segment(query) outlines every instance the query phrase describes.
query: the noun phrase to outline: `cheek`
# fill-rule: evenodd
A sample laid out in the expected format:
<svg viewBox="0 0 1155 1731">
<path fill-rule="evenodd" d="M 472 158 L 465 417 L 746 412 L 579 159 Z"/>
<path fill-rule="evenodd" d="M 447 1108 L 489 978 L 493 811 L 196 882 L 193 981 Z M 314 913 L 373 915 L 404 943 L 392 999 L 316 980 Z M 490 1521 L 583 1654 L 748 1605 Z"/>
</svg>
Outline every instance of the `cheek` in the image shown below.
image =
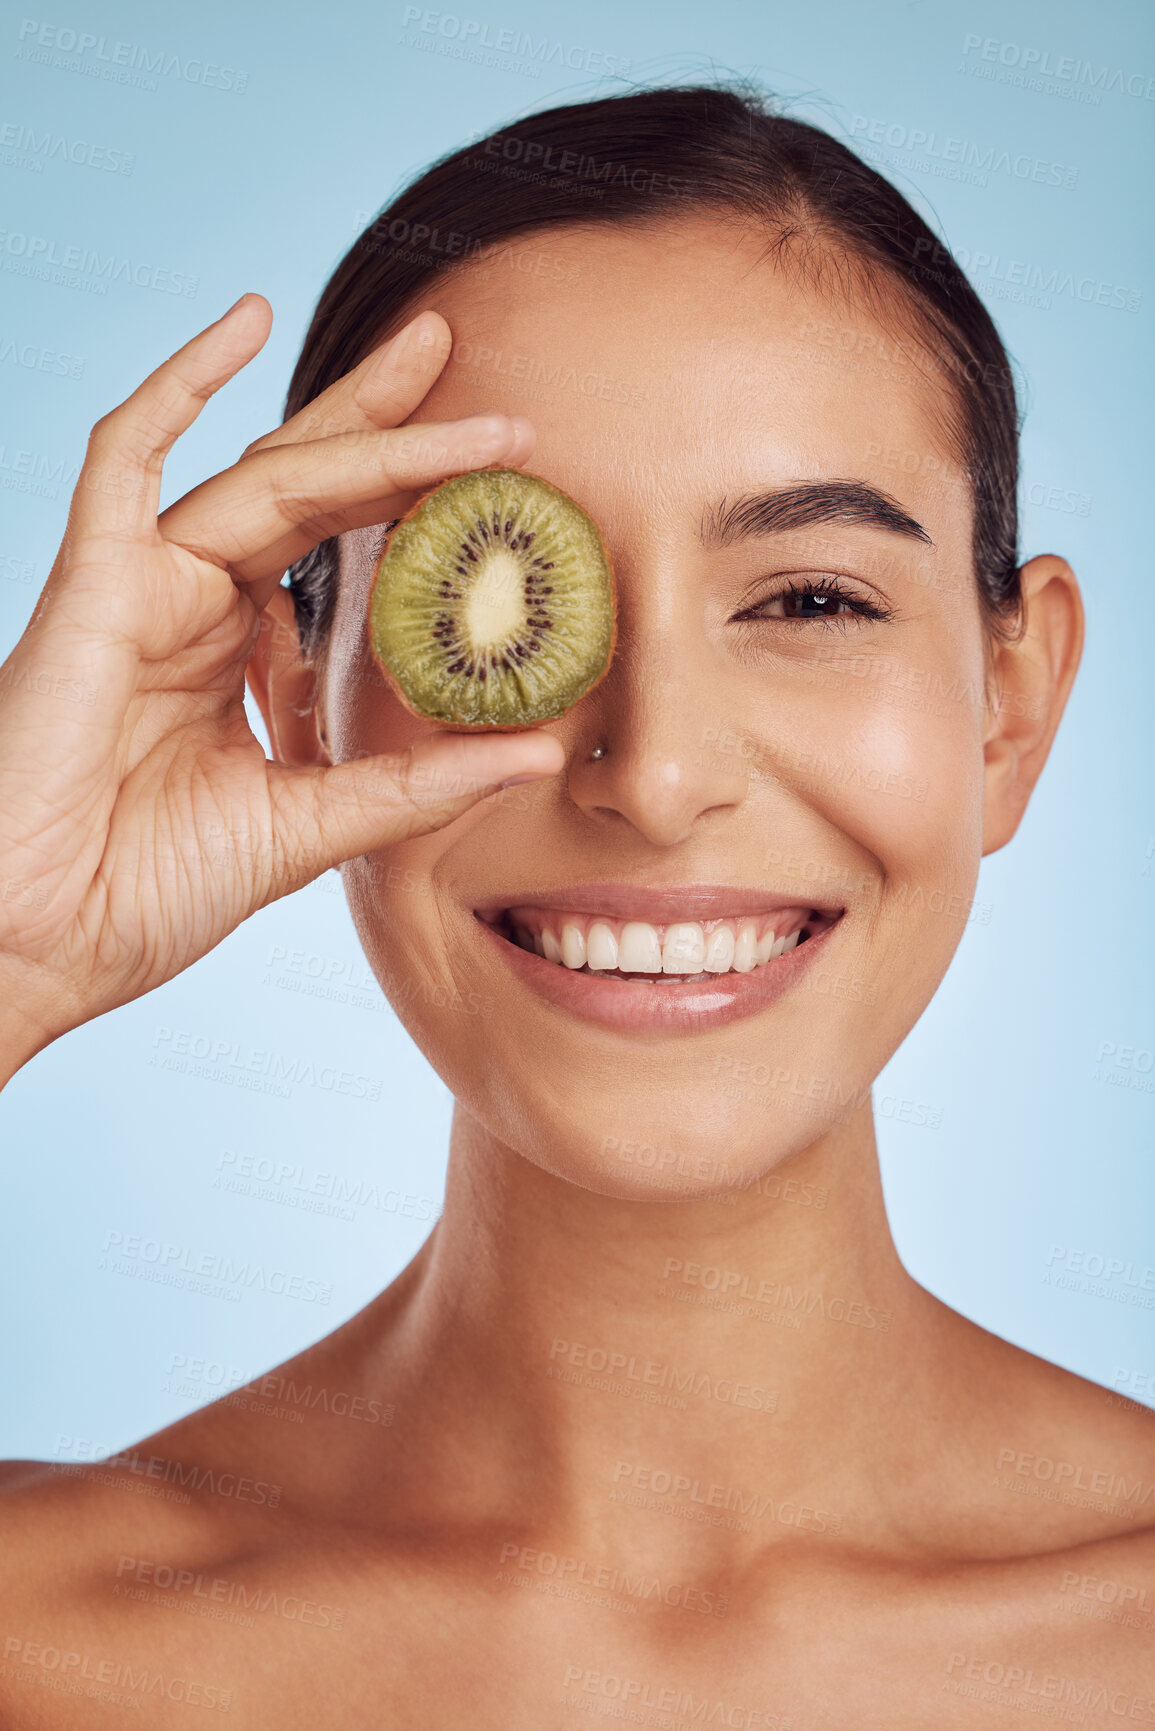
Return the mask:
<svg viewBox="0 0 1155 1731">
<path fill-rule="evenodd" d="M 873 857 L 885 878 L 932 869 L 973 870 L 981 839 L 984 696 L 980 664 L 975 661 L 966 620 L 939 613 L 931 633 L 921 621 L 908 634 L 814 649 L 778 669 L 767 669 L 755 686 L 762 744 L 776 776 L 805 808 Z"/>
<path fill-rule="evenodd" d="M 343 877 L 347 900 L 361 948 L 395 1015 L 433 1066 L 444 1075 L 458 1040 L 487 1025 L 493 1013 L 493 998 L 482 982 L 464 977 L 452 964 L 452 947 L 441 925 L 434 862 L 420 858 L 419 843 L 407 843 L 358 857 L 344 866 Z"/>
<path fill-rule="evenodd" d="M 347 901 L 362 950 L 396 1016 L 436 1070 L 456 1090 L 461 1080 L 462 1056 L 485 1042 L 497 1008 L 492 979 L 469 964 L 468 929 L 472 916 L 463 915 L 453 888 L 450 861 L 475 828 L 498 819 L 501 798 L 522 793 L 516 788 L 475 804 L 442 828 L 366 853 L 346 863 L 342 872 Z M 382 750 L 379 736 L 366 735 L 368 749 Z M 482 853 L 492 852 L 501 842 L 481 841 Z"/>
<path fill-rule="evenodd" d="M 330 655 L 325 698 L 325 721 L 330 753 L 335 763 L 379 757 L 386 759 L 382 769 L 388 774 L 390 757 L 402 756 L 413 743 L 438 731 L 436 724 L 412 714 L 391 690 L 368 646 L 367 633 L 351 624 L 347 630 L 335 635 Z"/>
<path fill-rule="evenodd" d="M 981 832 L 983 762 L 979 718 L 968 705 L 956 702 L 933 705 L 941 714 L 908 707 L 898 694 L 884 688 L 836 706 L 827 704 L 807 720 L 805 739 L 792 751 L 791 766 L 797 773 L 796 787 L 808 805 L 876 859 L 886 879 L 938 870 L 973 869 Z"/>
<path fill-rule="evenodd" d="M 981 849 L 983 794 L 982 710 L 978 688 L 932 680 L 919 692 L 908 678 L 869 682 L 796 709 L 799 744 L 794 750 L 795 790 L 811 811 L 857 849 L 866 869 L 857 883 L 868 891 L 854 912 L 852 971 L 870 986 L 872 998 L 892 1009 L 891 1041 L 901 1039 L 932 997 L 964 931 L 976 883 Z"/>
</svg>

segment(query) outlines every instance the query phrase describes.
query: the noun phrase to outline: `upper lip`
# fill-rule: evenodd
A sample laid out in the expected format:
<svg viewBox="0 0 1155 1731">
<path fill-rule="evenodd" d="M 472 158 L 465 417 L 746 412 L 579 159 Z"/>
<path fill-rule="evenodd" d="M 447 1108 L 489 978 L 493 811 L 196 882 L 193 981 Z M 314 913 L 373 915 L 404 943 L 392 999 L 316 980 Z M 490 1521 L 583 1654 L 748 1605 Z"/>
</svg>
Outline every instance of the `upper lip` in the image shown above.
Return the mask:
<svg viewBox="0 0 1155 1731">
<path fill-rule="evenodd" d="M 479 903 L 474 910 L 482 919 L 494 920 L 510 907 L 527 906 L 663 924 L 676 919 L 699 921 L 730 916 L 755 915 L 805 905 L 832 917 L 844 911 L 840 904 L 821 904 L 812 900 L 807 893 L 778 893 L 759 887 L 702 883 L 650 888 L 622 882 L 587 882 L 557 886 L 546 891 L 539 888 L 507 891 Z"/>
</svg>

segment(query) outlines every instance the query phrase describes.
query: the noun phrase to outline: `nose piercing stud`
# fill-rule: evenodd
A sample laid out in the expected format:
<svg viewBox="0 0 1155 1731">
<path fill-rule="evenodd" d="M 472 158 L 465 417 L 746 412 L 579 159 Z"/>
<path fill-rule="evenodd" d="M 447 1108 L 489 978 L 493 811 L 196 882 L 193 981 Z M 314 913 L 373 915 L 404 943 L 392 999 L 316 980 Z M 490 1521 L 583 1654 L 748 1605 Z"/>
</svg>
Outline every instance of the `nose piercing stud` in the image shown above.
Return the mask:
<svg viewBox="0 0 1155 1731">
<path fill-rule="evenodd" d="M 593 749 L 590 755 L 592 759 L 599 760 L 605 757 L 606 753 L 606 747 L 599 745 Z"/>
</svg>

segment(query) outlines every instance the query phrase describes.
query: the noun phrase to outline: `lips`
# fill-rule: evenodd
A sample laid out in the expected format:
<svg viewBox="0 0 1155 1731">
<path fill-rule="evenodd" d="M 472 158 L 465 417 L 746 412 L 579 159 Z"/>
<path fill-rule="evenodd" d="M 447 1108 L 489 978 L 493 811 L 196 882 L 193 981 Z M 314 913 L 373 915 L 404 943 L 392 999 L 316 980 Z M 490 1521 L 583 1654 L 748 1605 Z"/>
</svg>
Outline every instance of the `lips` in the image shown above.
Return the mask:
<svg viewBox="0 0 1155 1731">
<path fill-rule="evenodd" d="M 704 1018 L 713 1023 L 756 1012 L 788 989 L 841 918 L 841 907 L 815 907 L 784 896 L 738 886 L 700 885 L 644 890 L 631 885 L 586 884 L 531 894 L 514 894 L 475 908 L 475 917 L 512 971 L 548 1001 L 610 1026 L 702 1029 Z"/>
<path fill-rule="evenodd" d="M 665 923 L 677 920 L 704 920 L 738 916 L 767 914 L 800 905 L 797 895 L 777 894 L 765 889 L 723 884 L 700 884 L 650 888 L 627 883 L 593 882 L 559 885 L 545 891 L 538 887 L 496 895 L 474 906 L 478 917 L 490 924 L 507 909 L 520 905 L 607 917 Z M 843 910 L 840 904 L 815 905 L 816 911 L 835 919 Z"/>
</svg>

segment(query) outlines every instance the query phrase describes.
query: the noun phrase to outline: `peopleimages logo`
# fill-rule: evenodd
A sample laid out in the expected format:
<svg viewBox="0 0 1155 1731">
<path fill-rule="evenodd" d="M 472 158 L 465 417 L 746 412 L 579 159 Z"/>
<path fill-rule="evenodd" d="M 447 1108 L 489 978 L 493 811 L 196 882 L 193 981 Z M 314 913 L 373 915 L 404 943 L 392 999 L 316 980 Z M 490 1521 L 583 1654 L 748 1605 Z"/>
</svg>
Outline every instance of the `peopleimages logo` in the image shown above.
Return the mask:
<svg viewBox="0 0 1155 1731">
<path fill-rule="evenodd" d="M 926 129 L 855 114 L 850 125 L 850 137 L 926 159 L 926 166 L 956 164 L 976 172 L 980 184 L 986 185 L 986 175 L 1002 173 L 1014 178 L 1048 186 L 1074 189 L 1078 179 L 1078 168 L 1034 156 L 1027 152 L 1017 152 Z"/>
<path fill-rule="evenodd" d="M 1097 67 L 1094 63 L 1070 56 L 1054 56 L 1050 50 L 970 33 L 964 37 L 963 54 L 965 59 L 977 53 L 979 60 L 1010 69 L 1031 78 L 1051 78 L 1096 92 L 1111 91 L 1148 101 L 1155 99 L 1155 77 L 1125 71 L 1106 62 Z"/>
<path fill-rule="evenodd" d="M 162 50 L 150 50 L 142 44 L 118 41 L 69 27 L 25 18 L 19 25 L 17 58 L 26 62 L 50 65 L 110 81 L 152 90 L 158 89 L 157 77 L 175 77 L 178 81 L 241 94 L 247 86 L 248 73 L 215 63 Z"/>
<path fill-rule="evenodd" d="M 136 259 L 99 253 L 96 249 L 74 244 L 58 244 L 54 238 L 0 230 L 0 253 L 4 270 L 45 280 L 60 281 L 63 286 L 84 286 L 90 292 L 104 295 L 110 282 L 119 282 L 189 298 L 197 298 L 199 278 Z"/>
<path fill-rule="evenodd" d="M 27 370 L 32 370 L 75 379 L 83 378 L 86 363 L 83 359 L 52 349 L 3 337 L 0 341 L 0 361 L 19 366 Z M 79 475 L 79 465 L 75 465 L 70 473 L 74 481 Z M 60 467 L 63 473 L 64 465 L 62 460 Z"/>
<path fill-rule="evenodd" d="M 187 1601 L 200 1600 L 205 1602 L 205 1609 L 219 1605 L 276 1616 L 317 1627 L 342 1628 L 346 1609 L 267 1587 L 248 1586 L 245 1582 L 218 1576 L 214 1577 L 180 1566 L 121 1554 L 117 1567 L 113 1594 L 158 1602 L 158 1594 L 187 1595 Z M 131 1591 L 133 1587 L 154 1589 L 153 1594 Z M 246 1617 L 244 1626 L 253 1626 L 253 1617 Z M 132 1585 L 122 1579 L 127 1574 Z"/>
<path fill-rule="evenodd" d="M 1131 1503 L 1144 1508 L 1155 1499 L 1155 1482 L 1147 1483 L 1137 1477 L 1133 1483 L 1123 1475 L 1107 1469 L 1091 1469 L 1082 1464 L 1033 1454 L 1005 1446 L 998 1450 L 996 1465 L 1000 1469 L 1012 1466 L 1016 1475 L 1072 1491 L 1086 1492 Z"/>
<path fill-rule="evenodd" d="M 41 173 L 46 161 L 55 160 L 108 172 L 132 175 L 135 164 L 135 155 L 123 149 L 50 132 L 38 133 L 32 125 L 9 121 L 0 124 L 0 150 L 5 153 L 0 159 L 10 166 L 28 166 Z"/>
<path fill-rule="evenodd" d="M 777 1394 L 757 1386 L 656 1360 L 649 1360 L 623 1351 L 555 1338 L 550 1345 L 548 1373 L 554 1373 L 556 1362 L 596 1374 L 604 1373 L 620 1379 L 623 1388 L 633 1384 L 726 1403 L 746 1409 L 773 1413 L 777 1408 Z"/>
<path fill-rule="evenodd" d="M 744 1299 L 762 1305 L 783 1305 L 808 1316 L 817 1314 L 824 1318 L 888 1333 L 892 1314 L 889 1310 L 839 1295 L 830 1296 L 805 1287 L 797 1288 L 785 1282 L 757 1277 L 748 1273 L 666 1257 L 663 1267 L 663 1282 L 691 1286 L 729 1298 Z M 666 1295 L 665 1285 L 660 1290 L 662 1296 Z"/>
<path fill-rule="evenodd" d="M 274 1509 L 280 1506 L 282 1486 L 262 1480 L 254 1480 L 233 1471 L 223 1471 L 156 1455 L 141 1456 L 135 1449 L 112 1457 L 103 1464 L 111 1471 L 122 1470 L 137 1475 L 228 1498 Z M 65 1472 L 78 1470 L 64 1467 Z"/>
<path fill-rule="evenodd" d="M 211 1252 L 198 1253 L 187 1247 L 112 1229 L 105 1233 L 102 1249 L 106 1258 L 111 1255 L 130 1264 L 137 1263 L 165 1272 L 165 1284 L 183 1285 L 178 1276 L 188 1275 L 197 1280 L 218 1282 L 228 1288 L 262 1290 L 280 1296 L 327 1305 L 332 1301 L 333 1285 L 283 1270 L 267 1269 L 261 1264 L 234 1260 L 226 1254 Z"/>
<path fill-rule="evenodd" d="M 165 1069 L 279 1094 L 288 1098 L 293 1085 L 302 1084 L 375 1102 L 381 1098 L 382 1080 L 316 1063 L 310 1059 L 290 1058 L 271 1050 L 253 1049 L 237 1041 L 214 1039 L 185 1030 L 175 1030 L 163 1025 L 156 1028 L 153 1040 L 154 1052 L 148 1063 Z"/>
<path fill-rule="evenodd" d="M 566 1665 L 562 1686 L 562 1702 L 573 1709 L 645 1724 L 685 1726 L 694 1725 L 726 1726 L 733 1731 L 789 1731 L 795 1721 L 789 1716 L 736 1702 L 730 1697 L 724 1702 L 663 1682 L 601 1671 L 576 1663 Z"/>
<path fill-rule="evenodd" d="M 488 21 L 425 8 L 417 5 L 406 5 L 402 19 L 403 30 L 415 27 L 422 33 L 456 43 L 469 50 L 486 50 L 534 65 L 535 77 L 544 64 L 579 72 L 624 76 L 630 63 L 612 54 L 551 39 L 546 35 L 537 40 L 529 32 L 509 27 L 493 29 Z"/>
<path fill-rule="evenodd" d="M 500 1564 L 503 1569 L 516 1558 L 516 1569 L 571 1585 L 587 1587 L 616 1594 L 625 1599 L 645 1602 L 656 1600 L 670 1607 L 722 1618 L 726 1616 L 729 1603 L 728 1596 L 683 1582 L 671 1581 L 574 1556 L 524 1547 L 515 1542 L 505 1542 L 501 1548 Z"/>
<path fill-rule="evenodd" d="M 441 1211 L 438 1200 L 381 1186 L 364 1178 L 352 1179 L 337 1173 L 313 1170 L 301 1164 L 224 1149 L 218 1157 L 213 1187 L 319 1213 L 337 1213 L 342 1218 L 354 1220 L 357 1210 L 366 1206 L 386 1213 L 423 1221 L 435 1219 Z"/>
<path fill-rule="evenodd" d="M 1062 267 L 1010 258 L 982 250 L 971 251 L 961 247 L 951 253 L 932 237 L 922 237 L 915 241 L 913 271 L 917 276 L 935 278 L 941 267 L 952 269 L 956 265 L 971 276 L 981 276 L 997 285 L 995 292 L 1004 298 L 1022 295 L 1035 296 L 1039 305 L 1049 308 L 1053 298 L 1066 296 L 1073 300 L 1133 313 L 1138 312 L 1142 298 L 1141 288 L 1077 273 Z"/>
<path fill-rule="evenodd" d="M 105 1704 L 130 1707 L 135 1710 L 145 1707 L 145 1700 L 167 1700 L 208 1710 L 229 1711 L 233 1692 L 201 1680 L 150 1670 L 136 1660 L 128 1661 L 108 1655 L 37 1642 L 20 1634 L 6 1636 L 2 1655 L 5 1671 L 10 1663 L 42 1672 L 39 1682 L 76 1696 L 82 1693 Z"/>
</svg>

